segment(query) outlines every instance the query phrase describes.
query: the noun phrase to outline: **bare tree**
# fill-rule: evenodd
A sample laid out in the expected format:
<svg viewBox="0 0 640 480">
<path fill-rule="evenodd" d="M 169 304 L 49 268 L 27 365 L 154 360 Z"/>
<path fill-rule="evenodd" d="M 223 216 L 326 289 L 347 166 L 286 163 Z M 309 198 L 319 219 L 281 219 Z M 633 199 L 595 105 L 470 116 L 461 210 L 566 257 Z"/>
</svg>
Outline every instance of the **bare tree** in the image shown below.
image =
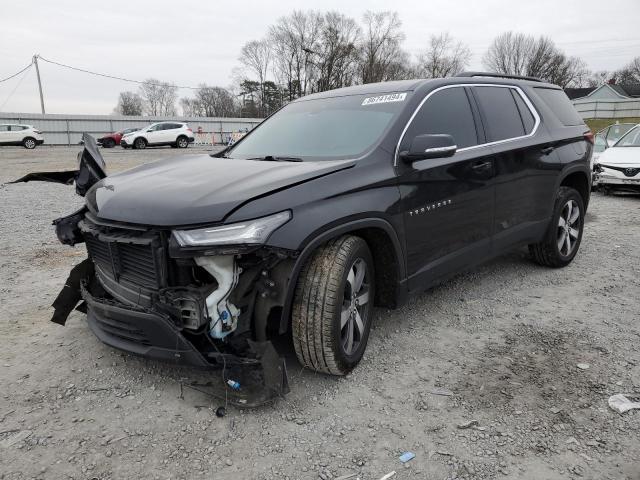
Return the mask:
<svg viewBox="0 0 640 480">
<path fill-rule="evenodd" d="M 176 114 L 175 103 L 177 99 L 177 87 L 166 82 L 162 82 L 156 79 L 151 78 L 146 80 L 140 87 L 140 96 L 142 97 L 146 114 L 152 116 L 171 116 Z"/>
<path fill-rule="evenodd" d="M 615 73 L 610 71 L 602 70 L 603 71 L 588 72 L 585 79 L 585 86 L 592 87 L 597 87 L 605 83 L 608 83 L 614 79 L 615 79 Z"/>
<path fill-rule="evenodd" d="M 209 86 L 202 84 L 196 94 L 196 99 L 200 106 L 204 116 L 211 117 L 229 117 L 234 116 L 237 112 L 235 101 L 233 96 L 227 89 L 220 87 Z"/>
<path fill-rule="evenodd" d="M 431 35 L 428 48 L 418 56 L 418 64 L 416 69 L 416 73 L 423 78 L 441 78 L 455 75 L 464 69 L 469 63 L 471 56 L 471 52 L 469 48 L 461 42 L 457 42 L 447 33 L 442 33 L 439 35 Z"/>
<path fill-rule="evenodd" d="M 361 31 L 356 21 L 337 12 L 327 12 L 322 19 L 317 51 L 307 51 L 313 55 L 311 62 L 316 69 L 314 91 L 322 91 L 351 85 L 356 81 L 358 70 L 358 44 L 360 40 Z"/>
<path fill-rule="evenodd" d="M 201 106 L 198 101 L 194 98 L 188 98 L 184 97 L 179 100 L 180 105 L 183 117 L 198 117 L 203 116 Z"/>
<path fill-rule="evenodd" d="M 117 105 L 113 111 L 121 115 L 134 116 L 141 116 L 143 112 L 143 101 L 140 95 L 136 93 L 128 91 L 120 92 Z"/>
<path fill-rule="evenodd" d="M 640 57 L 635 57 L 631 62 L 621 69 L 615 72 L 615 77 L 616 83 L 623 84 L 636 84 L 640 83 Z"/>
<path fill-rule="evenodd" d="M 488 69 L 498 73 L 539 77 L 547 81 L 564 87 L 581 84 L 587 76 L 587 71 L 585 63 L 577 57 L 569 57 L 559 50 L 550 39 L 542 36 L 537 38 L 520 33 L 506 32 L 495 38 L 483 58 L 483 65 Z"/>
<path fill-rule="evenodd" d="M 262 106 L 265 102 L 265 92 L 263 87 L 267 78 L 270 66 L 271 50 L 269 43 L 265 40 L 247 42 L 243 47 L 241 53 L 240 60 L 255 76 L 261 87 L 259 101 Z"/>
<path fill-rule="evenodd" d="M 279 19 L 269 30 L 268 40 L 274 54 L 273 72 L 276 78 L 276 83 L 285 84 L 290 100 L 309 93 L 313 90 L 313 82 L 317 72 L 316 62 L 312 57 L 319 49 L 319 39 L 323 22 L 322 15 L 313 11 L 307 12 L 295 11 L 290 15 Z"/>
<path fill-rule="evenodd" d="M 360 78 L 363 83 L 370 83 L 405 78 L 407 74 L 408 54 L 400 47 L 405 37 L 401 29 L 402 24 L 397 12 L 375 12 L 367 11 L 364 15 L 363 37 L 360 50 Z"/>
</svg>

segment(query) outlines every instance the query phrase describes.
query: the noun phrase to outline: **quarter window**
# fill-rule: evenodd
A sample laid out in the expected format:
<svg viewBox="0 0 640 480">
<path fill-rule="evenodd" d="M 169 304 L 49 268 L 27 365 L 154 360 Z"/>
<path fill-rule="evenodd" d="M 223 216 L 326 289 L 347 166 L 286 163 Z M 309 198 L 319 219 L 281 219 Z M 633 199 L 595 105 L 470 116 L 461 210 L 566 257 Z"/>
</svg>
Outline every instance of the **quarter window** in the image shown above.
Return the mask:
<svg viewBox="0 0 640 480">
<path fill-rule="evenodd" d="M 424 134 L 448 134 L 452 136 L 458 149 L 478 145 L 478 137 L 471 107 L 465 89 L 460 87 L 444 89 L 433 94 L 422 106 L 412 121 L 403 138 L 403 148 L 407 148 L 416 136 Z"/>
<path fill-rule="evenodd" d="M 475 87 L 475 93 L 486 120 L 486 128 L 490 141 L 497 141 L 524 136 L 525 134 L 525 127 L 515 100 L 511 92 L 512 88 L 487 86 Z"/>
<path fill-rule="evenodd" d="M 527 135 L 531 133 L 535 125 L 535 119 L 531 111 L 525 102 L 520 94 L 514 89 L 510 89 L 513 96 L 516 102 L 523 124 L 525 131 Z"/>
</svg>

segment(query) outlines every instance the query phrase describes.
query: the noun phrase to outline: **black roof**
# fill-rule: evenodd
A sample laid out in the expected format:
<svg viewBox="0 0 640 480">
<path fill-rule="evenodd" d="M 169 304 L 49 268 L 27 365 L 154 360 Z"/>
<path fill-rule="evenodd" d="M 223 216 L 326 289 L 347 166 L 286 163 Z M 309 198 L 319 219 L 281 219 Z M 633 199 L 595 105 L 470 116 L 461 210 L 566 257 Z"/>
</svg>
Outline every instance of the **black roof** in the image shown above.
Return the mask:
<svg viewBox="0 0 640 480">
<path fill-rule="evenodd" d="M 473 77 L 467 75 L 432 79 L 424 79 L 402 80 L 373 83 L 363 84 L 315 93 L 293 100 L 296 102 L 324 98 L 353 95 L 368 94 L 385 94 L 389 93 L 414 91 L 428 84 L 434 84 L 434 86 L 440 86 L 452 84 L 480 84 L 484 83 L 512 85 L 525 84 L 540 87 L 553 88 L 560 89 L 558 86 L 543 82 L 538 79 L 512 78 L 500 76 L 490 77 L 484 76 L 480 73 Z"/>
<path fill-rule="evenodd" d="M 591 87 L 587 88 L 565 88 L 564 90 L 569 99 L 573 100 L 574 99 L 580 98 L 586 96 L 596 89 L 596 87 Z"/>
<path fill-rule="evenodd" d="M 634 97 L 640 97 L 640 84 L 630 84 L 626 85 L 616 85 L 618 86 L 624 91 L 627 96 Z"/>
</svg>

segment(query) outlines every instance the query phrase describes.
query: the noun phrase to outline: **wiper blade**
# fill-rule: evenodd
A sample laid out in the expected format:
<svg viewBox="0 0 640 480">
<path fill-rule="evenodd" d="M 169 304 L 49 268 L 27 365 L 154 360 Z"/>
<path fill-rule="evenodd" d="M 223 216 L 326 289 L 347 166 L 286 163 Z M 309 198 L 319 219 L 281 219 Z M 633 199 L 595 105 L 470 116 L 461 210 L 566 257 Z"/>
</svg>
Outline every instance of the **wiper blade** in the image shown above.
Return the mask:
<svg viewBox="0 0 640 480">
<path fill-rule="evenodd" d="M 279 161 L 296 162 L 300 162 L 304 161 L 300 158 L 296 157 L 290 157 L 276 156 L 266 155 L 268 156 L 249 158 L 248 160 L 272 161 Z"/>
</svg>

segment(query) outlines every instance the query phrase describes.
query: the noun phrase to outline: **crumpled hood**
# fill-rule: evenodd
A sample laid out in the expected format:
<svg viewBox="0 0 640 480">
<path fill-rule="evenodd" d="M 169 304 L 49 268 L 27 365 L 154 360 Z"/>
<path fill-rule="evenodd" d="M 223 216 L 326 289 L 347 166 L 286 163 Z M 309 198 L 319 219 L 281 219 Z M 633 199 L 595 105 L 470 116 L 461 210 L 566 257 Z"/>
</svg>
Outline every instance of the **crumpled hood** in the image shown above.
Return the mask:
<svg viewBox="0 0 640 480">
<path fill-rule="evenodd" d="M 305 182 L 353 166 L 356 162 L 349 160 L 303 162 L 282 162 L 217 158 L 206 155 L 189 155 L 143 165 L 105 178 L 95 185 L 87 195 L 87 203 L 101 219 L 130 223 L 159 226 L 175 226 L 220 222 L 234 209 L 247 201 L 293 185 Z"/>
<path fill-rule="evenodd" d="M 631 166 L 640 167 L 640 147 L 611 147 L 600 154 L 597 160 L 598 163 L 616 166 Z"/>
</svg>

